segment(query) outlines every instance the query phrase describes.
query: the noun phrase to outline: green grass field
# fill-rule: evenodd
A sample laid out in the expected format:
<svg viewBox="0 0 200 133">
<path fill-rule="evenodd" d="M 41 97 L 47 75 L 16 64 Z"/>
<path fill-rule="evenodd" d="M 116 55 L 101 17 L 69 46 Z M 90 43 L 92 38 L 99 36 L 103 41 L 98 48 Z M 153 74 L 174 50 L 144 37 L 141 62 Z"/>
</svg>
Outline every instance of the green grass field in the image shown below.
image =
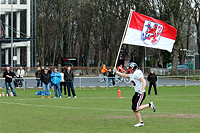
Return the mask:
<svg viewBox="0 0 200 133">
<path fill-rule="evenodd" d="M 107 90 L 104 88 L 82 88 L 82 90 L 76 89 L 77 98 L 68 99 L 65 95 L 61 100 L 60 98 L 54 99 L 54 91 L 50 90 L 52 94 L 50 99 L 46 98 L 42 99 L 41 96 L 36 96 L 36 90 L 16 90 L 18 97 L 0 97 L 0 132 L 3 133 L 46 133 L 59 133 L 63 132 L 76 133 L 116 133 L 120 132 L 127 133 L 131 132 L 138 133 L 148 132 L 149 133 L 163 133 L 167 132 L 174 133 L 189 133 L 193 132 L 196 133 L 200 131 L 200 86 L 181 86 L 177 87 L 159 87 L 157 96 L 154 95 L 154 91 L 152 89 L 151 96 L 147 95 L 143 104 L 149 103 L 150 101 L 154 102 L 156 109 L 155 114 L 150 108 L 140 111 L 144 122 L 146 126 L 137 128 L 137 127 L 132 126 L 138 122 L 131 109 L 131 100 L 134 90 L 130 87 L 122 87 L 110 88 Z M 117 98 L 118 90 L 121 90 L 121 98 Z M 0 90 L 0 92 L 5 91 L 6 90 Z"/>
</svg>

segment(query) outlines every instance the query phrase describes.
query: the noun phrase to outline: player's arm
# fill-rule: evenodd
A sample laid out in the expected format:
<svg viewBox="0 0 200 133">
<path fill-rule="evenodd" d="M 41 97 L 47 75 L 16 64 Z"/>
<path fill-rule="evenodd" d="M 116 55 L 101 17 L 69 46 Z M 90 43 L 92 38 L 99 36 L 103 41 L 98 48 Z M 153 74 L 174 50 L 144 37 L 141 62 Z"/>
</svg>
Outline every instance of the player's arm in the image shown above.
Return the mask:
<svg viewBox="0 0 200 133">
<path fill-rule="evenodd" d="M 141 91 L 143 92 L 146 86 L 146 80 L 142 77 L 139 79 L 142 83 L 142 87 Z"/>
<path fill-rule="evenodd" d="M 128 74 L 117 72 L 115 73 L 122 77 L 126 78 L 130 78 Z"/>
</svg>

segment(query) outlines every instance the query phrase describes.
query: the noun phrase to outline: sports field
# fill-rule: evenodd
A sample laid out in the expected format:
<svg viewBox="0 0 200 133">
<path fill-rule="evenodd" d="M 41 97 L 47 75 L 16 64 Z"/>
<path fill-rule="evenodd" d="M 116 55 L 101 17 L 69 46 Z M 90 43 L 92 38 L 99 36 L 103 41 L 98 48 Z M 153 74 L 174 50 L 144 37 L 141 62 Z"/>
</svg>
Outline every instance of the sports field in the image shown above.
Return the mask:
<svg viewBox="0 0 200 133">
<path fill-rule="evenodd" d="M 120 132 L 127 133 L 131 132 L 138 133 L 148 132 L 149 133 L 163 133 L 167 132 L 174 133 L 196 133 L 200 131 L 200 86 L 189 86 L 169 87 L 159 87 L 157 96 L 154 95 L 154 91 L 152 89 L 151 95 L 148 94 L 143 104 L 149 103 L 150 101 L 154 102 L 156 109 L 155 114 L 150 108 L 140 111 L 145 125 L 144 127 L 135 127 L 132 125 L 138 123 L 131 109 L 131 100 L 134 90 L 130 87 L 110 88 L 107 90 L 104 88 L 82 88 L 82 90 L 76 90 L 77 98 L 68 99 L 65 95 L 61 100 L 60 98 L 54 99 L 54 91 L 50 90 L 52 94 L 50 99 L 46 98 L 42 99 L 41 96 L 36 96 L 36 90 L 16 90 L 18 97 L 0 97 L 0 132 L 3 133 L 56 133 L 63 133 L 67 132 L 72 133 L 116 133 Z M 121 90 L 121 98 L 118 98 L 118 90 Z M 0 90 L 0 92 L 5 91 L 6 90 Z M 146 92 L 148 89 L 146 86 Z"/>
</svg>

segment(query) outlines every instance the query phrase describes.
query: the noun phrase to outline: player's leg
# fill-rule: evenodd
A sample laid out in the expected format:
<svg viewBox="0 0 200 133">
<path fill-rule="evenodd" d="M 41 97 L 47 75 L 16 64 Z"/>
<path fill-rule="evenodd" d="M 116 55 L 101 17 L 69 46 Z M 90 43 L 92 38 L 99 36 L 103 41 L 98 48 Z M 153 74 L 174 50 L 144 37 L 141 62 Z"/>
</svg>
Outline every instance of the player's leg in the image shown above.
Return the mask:
<svg viewBox="0 0 200 133">
<path fill-rule="evenodd" d="M 143 123 L 140 113 L 136 110 L 138 110 L 141 103 L 142 103 L 142 99 L 145 97 L 144 92 L 142 95 L 138 95 L 140 94 L 136 92 L 133 97 L 132 100 L 132 109 L 135 115 L 139 122 L 139 123 L 134 125 L 135 127 L 139 127 L 144 126 L 144 123 Z"/>
<path fill-rule="evenodd" d="M 149 107 L 149 104 L 144 104 L 146 105 L 142 105 L 135 111 L 140 111 L 144 109 Z"/>
<path fill-rule="evenodd" d="M 143 122 L 140 114 L 138 111 L 133 111 L 136 117 L 140 123 Z"/>
</svg>

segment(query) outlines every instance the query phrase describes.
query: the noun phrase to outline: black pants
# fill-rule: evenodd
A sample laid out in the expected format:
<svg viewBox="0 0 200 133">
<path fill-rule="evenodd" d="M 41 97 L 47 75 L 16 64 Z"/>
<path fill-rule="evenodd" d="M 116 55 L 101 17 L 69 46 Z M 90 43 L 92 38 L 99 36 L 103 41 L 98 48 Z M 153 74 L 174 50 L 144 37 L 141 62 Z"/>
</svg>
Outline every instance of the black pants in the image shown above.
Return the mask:
<svg viewBox="0 0 200 133">
<path fill-rule="evenodd" d="M 150 93 L 152 85 L 153 85 L 154 89 L 155 95 L 157 95 L 156 83 L 152 83 L 150 82 L 149 86 L 148 95 L 150 95 Z"/>
<path fill-rule="evenodd" d="M 64 86 L 64 95 L 68 94 L 66 92 L 66 82 L 60 82 L 60 89 L 62 94 L 62 86 Z"/>
</svg>

